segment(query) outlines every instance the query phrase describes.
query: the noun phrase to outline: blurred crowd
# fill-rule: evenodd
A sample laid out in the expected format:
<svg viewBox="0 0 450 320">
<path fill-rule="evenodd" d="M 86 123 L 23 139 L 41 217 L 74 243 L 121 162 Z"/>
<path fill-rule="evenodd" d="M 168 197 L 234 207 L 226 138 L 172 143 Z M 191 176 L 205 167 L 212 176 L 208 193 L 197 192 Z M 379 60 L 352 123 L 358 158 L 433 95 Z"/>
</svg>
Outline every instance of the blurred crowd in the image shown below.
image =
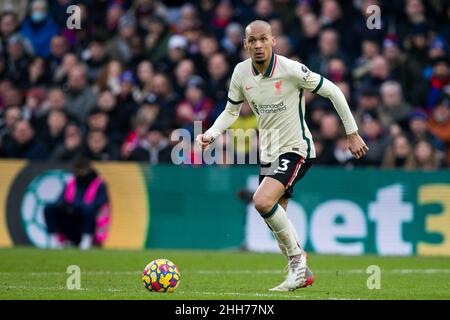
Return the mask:
<svg viewBox="0 0 450 320">
<path fill-rule="evenodd" d="M 176 142 L 169 138 L 173 130 L 183 128 L 194 134 L 193 121 L 202 121 L 203 129 L 208 128 L 225 107 L 230 76 L 235 64 L 248 57 L 242 45 L 245 24 L 255 19 L 263 19 L 269 22 L 276 37 L 276 53 L 300 61 L 337 84 L 344 93 L 359 125 L 360 133 L 370 148 L 364 160 L 356 162 L 348 150 L 342 125 L 330 101 L 313 94 L 307 94 L 307 122 L 314 136 L 319 165 L 359 165 L 391 168 L 432 169 L 447 167 L 450 163 L 450 79 L 449 56 L 450 32 L 450 1 L 441 0 L 431 1 L 412 0 L 396 1 L 357 0 L 349 1 L 323 0 L 202 0 L 194 2 L 145 0 L 100 0 L 96 1 L 56 0 L 1 0 L 0 8 L 0 158 L 66 161 L 81 155 L 100 161 L 125 160 L 154 163 L 171 163 L 171 151 Z M 240 117 L 232 128 L 256 129 L 256 119 L 245 102 Z M 366 10 L 371 4 L 380 6 L 380 28 L 368 28 L 367 21 L 373 13 Z M 71 29 L 67 22 L 71 15 L 66 8 L 76 4 L 80 10 L 80 29 Z M 236 146 L 238 153 L 250 152 L 254 146 L 247 144 Z M 198 156 L 193 152 L 178 155 L 188 160 Z"/>
</svg>

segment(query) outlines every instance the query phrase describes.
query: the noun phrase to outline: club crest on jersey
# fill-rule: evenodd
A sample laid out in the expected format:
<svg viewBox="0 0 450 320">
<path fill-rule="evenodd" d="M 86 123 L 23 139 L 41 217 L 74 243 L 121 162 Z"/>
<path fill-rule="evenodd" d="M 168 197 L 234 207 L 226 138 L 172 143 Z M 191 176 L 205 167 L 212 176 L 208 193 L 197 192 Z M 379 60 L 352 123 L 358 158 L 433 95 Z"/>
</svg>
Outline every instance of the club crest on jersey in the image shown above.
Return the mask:
<svg viewBox="0 0 450 320">
<path fill-rule="evenodd" d="M 281 90 L 282 80 L 278 80 L 280 81 L 275 82 L 275 86 L 276 92 L 275 90 L 275 95 L 279 95 L 281 94 Z"/>
</svg>

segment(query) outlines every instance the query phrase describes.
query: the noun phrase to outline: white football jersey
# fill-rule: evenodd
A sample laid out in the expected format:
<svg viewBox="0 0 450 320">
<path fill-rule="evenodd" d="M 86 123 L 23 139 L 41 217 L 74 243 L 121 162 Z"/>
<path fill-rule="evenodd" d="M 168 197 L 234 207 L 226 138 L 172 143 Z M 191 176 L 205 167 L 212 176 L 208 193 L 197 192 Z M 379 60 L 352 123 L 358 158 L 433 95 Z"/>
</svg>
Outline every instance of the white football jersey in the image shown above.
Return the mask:
<svg viewBox="0 0 450 320">
<path fill-rule="evenodd" d="M 316 155 L 312 136 L 305 121 L 305 102 L 304 91 L 307 90 L 330 98 L 344 123 L 347 133 L 357 132 L 356 124 L 344 98 L 342 103 L 343 95 L 335 85 L 320 75 L 311 71 L 304 65 L 298 62 L 273 53 L 269 66 L 264 74 L 260 74 L 254 66 L 250 58 L 236 65 L 231 79 L 226 110 L 223 113 L 238 114 L 242 103 L 246 98 L 257 118 L 260 140 L 260 161 L 265 162 L 273 162 L 281 154 L 291 152 L 299 154 L 306 158 L 315 158 Z M 223 129 L 218 121 L 212 126 L 212 132 L 218 132 Z M 334 100 L 337 88 L 341 96 Z M 219 130 L 215 130 L 215 125 Z"/>
</svg>

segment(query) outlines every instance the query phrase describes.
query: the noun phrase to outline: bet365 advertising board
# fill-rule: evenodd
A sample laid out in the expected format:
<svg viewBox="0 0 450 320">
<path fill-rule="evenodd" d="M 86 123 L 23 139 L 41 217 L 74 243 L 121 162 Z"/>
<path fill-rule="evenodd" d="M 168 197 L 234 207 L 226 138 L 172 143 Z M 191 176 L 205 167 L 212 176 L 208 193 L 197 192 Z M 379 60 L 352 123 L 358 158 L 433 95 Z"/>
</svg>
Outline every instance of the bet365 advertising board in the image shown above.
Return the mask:
<svg viewBox="0 0 450 320">
<path fill-rule="evenodd" d="M 396 170 L 324 168 L 313 167 L 296 187 L 287 211 L 299 234 L 299 240 L 307 251 L 325 254 L 361 255 L 366 254 L 391 255 L 441 255 L 450 256 L 450 171 L 404 171 Z M 243 188 L 254 191 L 258 184 L 258 168 L 254 166 L 150 166 L 143 164 L 114 162 L 116 163 L 96 163 L 95 167 L 106 182 L 112 213 L 109 237 L 104 244 L 105 248 L 139 249 L 146 248 L 213 249 L 236 249 L 243 248 L 258 252 L 279 252 L 278 246 L 266 225 L 251 204 L 242 202 L 237 196 L 237 191 Z M 43 212 L 44 206 L 59 197 L 70 174 L 70 165 L 57 163 L 33 163 L 15 160 L 10 161 L 0 160 L 0 246 L 29 245 L 43 248 L 47 246 L 48 239 Z"/>
</svg>

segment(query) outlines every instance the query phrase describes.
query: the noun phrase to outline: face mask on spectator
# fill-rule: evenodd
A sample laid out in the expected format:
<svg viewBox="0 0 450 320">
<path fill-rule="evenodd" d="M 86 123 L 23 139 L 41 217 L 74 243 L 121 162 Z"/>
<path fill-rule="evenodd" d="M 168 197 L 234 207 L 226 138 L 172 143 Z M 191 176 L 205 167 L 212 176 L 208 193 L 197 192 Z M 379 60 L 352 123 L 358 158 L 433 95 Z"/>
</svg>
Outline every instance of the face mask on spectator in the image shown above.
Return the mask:
<svg viewBox="0 0 450 320">
<path fill-rule="evenodd" d="M 40 22 L 44 21 L 47 15 L 46 13 L 41 11 L 36 11 L 38 12 L 33 12 L 31 15 L 31 20 L 35 23 L 40 23 Z"/>
</svg>

